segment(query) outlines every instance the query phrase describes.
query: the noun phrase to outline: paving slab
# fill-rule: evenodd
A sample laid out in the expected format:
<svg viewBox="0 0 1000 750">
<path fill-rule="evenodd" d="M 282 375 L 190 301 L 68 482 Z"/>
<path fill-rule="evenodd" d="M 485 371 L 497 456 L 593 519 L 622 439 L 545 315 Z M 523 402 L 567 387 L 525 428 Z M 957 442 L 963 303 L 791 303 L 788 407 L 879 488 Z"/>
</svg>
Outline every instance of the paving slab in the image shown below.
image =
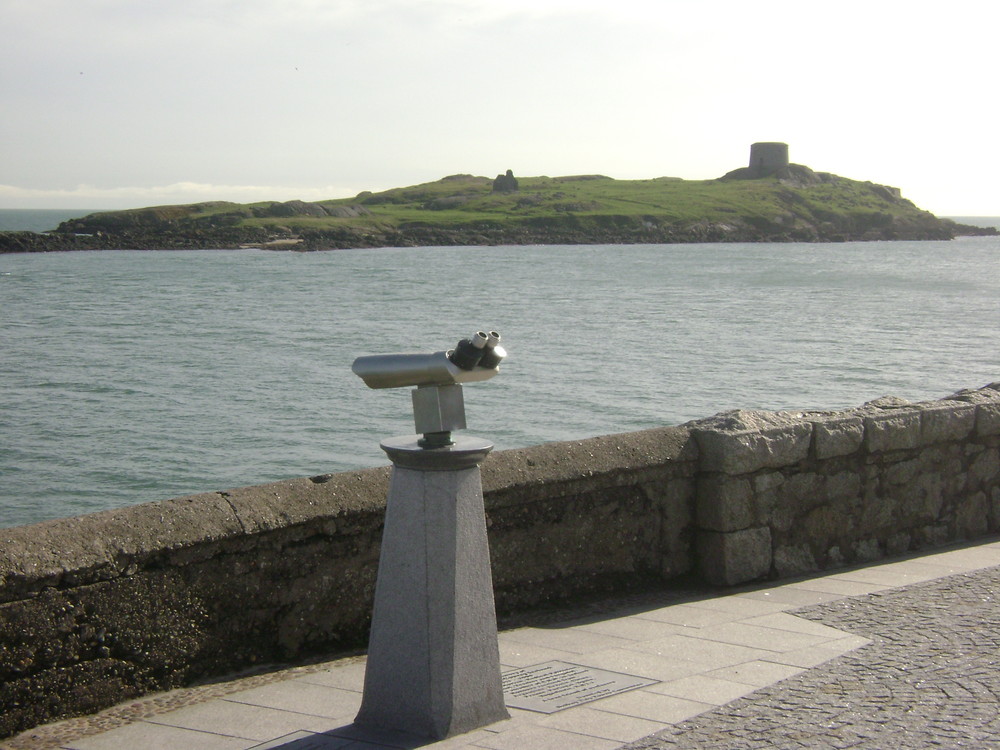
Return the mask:
<svg viewBox="0 0 1000 750">
<path fill-rule="evenodd" d="M 782 611 L 832 601 L 842 597 L 840 594 L 779 586 L 768 590 L 752 591 L 742 595 L 743 597 L 772 605 L 775 611 Z"/>
<path fill-rule="evenodd" d="M 857 596 L 885 590 L 893 587 L 889 585 L 864 582 L 840 578 L 836 576 L 830 576 L 819 578 L 809 579 L 786 584 L 779 588 L 813 591 L 835 594 L 842 596 Z"/>
<path fill-rule="evenodd" d="M 656 693 L 648 690 L 639 690 L 595 702 L 594 707 L 600 710 L 644 719 L 672 724 L 700 714 L 713 707 L 710 703 Z"/>
<path fill-rule="evenodd" d="M 511 668 L 518 668 L 554 660 L 572 660 L 578 657 L 578 653 L 538 646 L 523 642 L 500 638 L 499 645 L 500 662 L 502 667 Z"/>
<path fill-rule="evenodd" d="M 731 622 L 702 628 L 698 635 L 699 639 L 778 652 L 795 650 L 820 645 L 835 639 L 830 636 L 785 630 L 752 624 L 746 620 L 738 622 Z M 840 637 L 844 634 L 838 632 L 836 637 Z"/>
<path fill-rule="evenodd" d="M 228 750 L 246 750 L 260 743 L 256 740 L 226 736 L 212 732 L 198 731 L 144 722 L 139 722 L 114 729 L 104 733 L 73 740 L 61 746 L 67 750 L 125 750 L 129 749 L 156 750 Z"/>
<path fill-rule="evenodd" d="M 853 570 L 840 575 L 843 580 L 850 580 L 887 585 L 895 588 L 923 582 L 960 572 L 966 572 L 967 569 L 957 570 L 944 565 L 923 565 L 917 562 L 908 560 L 904 562 Z"/>
<path fill-rule="evenodd" d="M 567 627 L 545 628 L 528 627 L 506 632 L 503 639 L 538 647 L 555 649 L 574 654 L 580 654 L 609 649 L 627 645 L 627 639 L 586 630 Z"/>
<path fill-rule="evenodd" d="M 649 687 L 647 691 L 714 705 L 722 705 L 753 692 L 755 688 L 749 685 L 703 674 L 693 676 L 667 682 L 663 682 Z"/>
<path fill-rule="evenodd" d="M 690 603 L 692 608 L 721 612 L 727 615 L 733 615 L 729 620 L 743 619 L 749 617 L 793 609 L 800 605 L 793 602 L 784 602 L 768 596 L 774 589 L 755 589 L 743 593 L 731 594 L 722 594 L 716 597 L 699 599 Z M 713 624 L 717 621 L 708 621 L 703 624 Z"/>
<path fill-rule="evenodd" d="M 742 683 L 756 688 L 767 686 L 794 676 L 802 672 L 805 668 L 765 661 L 759 661 L 755 660 L 732 666 L 722 668 L 703 673 L 707 676 Z"/>
<path fill-rule="evenodd" d="M 622 617 L 624 618 L 606 619 L 574 625 L 575 629 L 586 632 L 588 631 L 634 641 L 642 641 L 665 637 L 673 634 L 682 633 L 686 627 L 682 625 L 670 624 L 665 622 L 637 617 Z"/>
<path fill-rule="evenodd" d="M 300 682 L 322 685 L 356 692 L 360 692 L 363 687 L 365 663 L 362 661 L 357 663 L 344 666 L 337 665 L 299 677 Z"/>
<path fill-rule="evenodd" d="M 613 649 L 604 651 L 576 656 L 575 661 L 584 665 L 621 672 L 663 681 L 671 680 L 704 672 L 706 668 L 706 664 L 675 657 L 659 656 L 646 652 L 629 649 Z"/>
<path fill-rule="evenodd" d="M 527 726 L 491 736 L 478 742 L 476 746 L 496 750 L 567 750 L 571 747 L 575 750 L 614 750 L 620 747 L 620 742 L 542 726 Z"/>
<path fill-rule="evenodd" d="M 679 626 L 683 628 L 696 628 L 728 621 L 738 620 L 747 615 L 733 610 L 733 606 L 728 609 L 707 607 L 691 603 L 683 603 L 654 609 L 634 615 L 632 619 L 649 620 Z M 775 610 L 766 609 L 767 614 Z M 674 632 L 685 632 L 682 630 Z"/>
<path fill-rule="evenodd" d="M 841 648 L 832 643 L 781 653 L 774 653 L 763 659 L 778 664 L 794 667 L 805 668 L 815 667 L 836 658 L 851 650 L 868 644 L 868 639 L 859 638 L 855 645 L 848 646 L 846 642 Z"/>
<path fill-rule="evenodd" d="M 253 750 L 349 750 L 352 746 L 356 748 L 358 741 L 351 738 L 345 738 L 303 730 L 299 730 L 279 737 L 273 740 L 253 746 Z"/>
<path fill-rule="evenodd" d="M 941 552 L 932 552 L 919 558 L 920 562 L 933 564 L 943 562 L 951 566 L 962 567 L 971 570 L 1000 565 L 1000 544 L 987 544 L 978 546 Z"/>
<path fill-rule="evenodd" d="M 743 621 L 744 625 L 765 628 L 792 633 L 797 633 L 816 636 L 832 640 L 836 640 L 843 637 L 843 631 L 784 612 L 749 618 Z"/>
<path fill-rule="evenodd" d="M 599 738 L 625 743 L 646 737 L 662 728 L 660 722 L 586 707 L 580 707 L 572 711 L 556 713 L 538 720 L 537 725 L 579 733 Z"/>
<path fill-rule="evenodd" d="M 293 712 L 224 700 L 191 706 L 149 718 L 148 723 L 254 740 L 259 742 L 298 730 L 325 731 L 339 726 L 339 722 L 334 719 L 312 716 L 299 712 Z"/>
<path fill-rule="evenodd" d="M 223 703 L 239 703 L 258 707 L 276 709 L 311 716 L 340 720 L 353 720 L 361 704 L 361 692 L 316 684 L 296 679 L 292 679 L 236 693 L 223 699 Z"/>
<path fill-rule="evenodd" d="M 637 650 L 660 656 L 698 663 L 708 669 L 713 669 L 767 657 L 774 654 L 775 650 L 754 648 L 742 645 L 726 643 L 708 638 L 702 638 L 696 632 L 688 635 L 674 635 L 653 641 L 638 643 L 632 647 Z"/>
</svg>

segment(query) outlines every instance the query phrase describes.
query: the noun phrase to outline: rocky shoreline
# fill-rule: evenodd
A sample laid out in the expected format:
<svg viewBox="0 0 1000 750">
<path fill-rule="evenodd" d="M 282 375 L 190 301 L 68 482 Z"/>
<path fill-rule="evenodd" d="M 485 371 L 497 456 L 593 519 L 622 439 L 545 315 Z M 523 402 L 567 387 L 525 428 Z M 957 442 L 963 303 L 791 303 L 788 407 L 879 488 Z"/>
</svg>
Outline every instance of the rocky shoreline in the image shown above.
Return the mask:
<svg viewBox="0 0 1000 750">
<path fill-rule="evenodd" d="M 214 227 L 191 229 L 167 227 L 155 229 L 139 228 L 83 234 L 70 232 L 0 232 L 0 253 L 52 252 L 113 249 L 144 250 L 230 249 L 249 248 L 304 251 L 390 247 L 603 244 L 654 244 L 744 242 L 832 242 L 914 240 L 949 240 L 959 236 L 997 236 L 997 229 L 963 225 L 928 214 L 903 221 L 886 216 L 887 221 L 852 221 L 847 219 L 788 227 L 762 222 L 701 222 L 685 224 L 657 224 L 628 217 L 570 217 L 513 224 L 487 223 L 456 225 L 411 224 L 392 229 L 345 227 L 282 232 L 258 227 Z"/>
</svg>

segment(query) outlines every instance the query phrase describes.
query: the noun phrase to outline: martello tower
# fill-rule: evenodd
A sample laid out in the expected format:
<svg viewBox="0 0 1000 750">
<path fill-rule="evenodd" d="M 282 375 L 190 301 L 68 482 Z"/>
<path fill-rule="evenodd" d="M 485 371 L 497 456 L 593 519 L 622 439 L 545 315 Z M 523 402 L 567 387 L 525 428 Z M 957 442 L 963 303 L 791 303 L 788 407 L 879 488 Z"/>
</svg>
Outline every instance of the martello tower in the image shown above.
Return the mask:
<svg viewBox="0 0 1000 750">
<path fill-rule="evenodd" d="M 749 167 L 752 178 L 756 178 L 768 176 L 789 165 L 788 144 L 779 142 L 759 142 L 751 144 Z"/>
</svg>

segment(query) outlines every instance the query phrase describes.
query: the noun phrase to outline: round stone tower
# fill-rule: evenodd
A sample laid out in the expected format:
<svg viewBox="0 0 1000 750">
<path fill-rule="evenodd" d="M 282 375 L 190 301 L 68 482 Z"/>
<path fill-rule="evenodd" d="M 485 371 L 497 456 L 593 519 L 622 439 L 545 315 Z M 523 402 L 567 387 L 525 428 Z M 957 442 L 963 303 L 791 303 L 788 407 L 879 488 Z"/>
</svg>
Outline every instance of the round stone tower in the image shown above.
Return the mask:
<svg viewBox="0 0 1000 750">
<path fill-rule="evenodd" d="M 788 144 L 780 142 L 758 142 L 751 145 L 749 168 L 754 178 L 767 176 L 789 165 Z"/>
</svg>

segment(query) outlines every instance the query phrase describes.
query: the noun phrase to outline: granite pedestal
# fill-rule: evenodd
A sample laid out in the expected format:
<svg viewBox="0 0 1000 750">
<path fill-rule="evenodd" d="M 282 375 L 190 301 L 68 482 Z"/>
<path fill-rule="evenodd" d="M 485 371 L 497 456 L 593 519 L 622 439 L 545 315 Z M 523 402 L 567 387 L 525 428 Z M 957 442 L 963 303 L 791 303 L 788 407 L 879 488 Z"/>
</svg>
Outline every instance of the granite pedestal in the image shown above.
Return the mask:
<svg viewBox="0 0 1000 750">
<path fill-rule="evenodd" d="M 477 438 L 458 438 L 454 444 L 434 449 L 422 449 L 414 436 L 383 441 L 382 446 L 394 463 L 388 498 L 362 703 L 355 723 L 441 739 L 508 718 L 502 690 L 493 591 L 479 464 L 493 446 Z"/>
</svg>

